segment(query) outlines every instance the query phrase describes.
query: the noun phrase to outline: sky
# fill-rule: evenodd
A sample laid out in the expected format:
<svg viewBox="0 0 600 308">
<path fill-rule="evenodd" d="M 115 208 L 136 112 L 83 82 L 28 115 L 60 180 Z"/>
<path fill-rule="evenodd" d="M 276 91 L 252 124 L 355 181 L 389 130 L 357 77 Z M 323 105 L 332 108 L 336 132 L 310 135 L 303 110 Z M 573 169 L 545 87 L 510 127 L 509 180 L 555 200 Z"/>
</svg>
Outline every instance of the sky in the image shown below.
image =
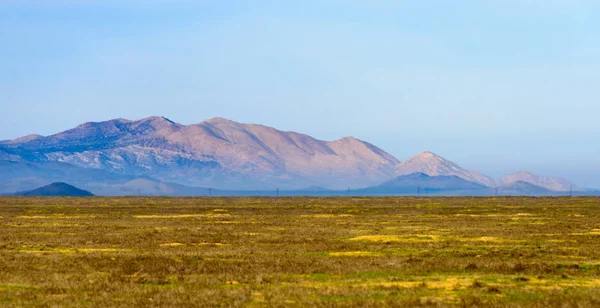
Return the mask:
<svg viewBox="0 0 600 308">
<path fill-rule="evenodd" d="M 116 118 L 139 119 L 149 116 L 163 116 L 183 124 L 197 123 L 216 116 L 246 123 L 258 123 L 284 130 L 301 132 L 326 141 L 350 135 L 374 144 L 402 160 L 428 149 L 465 167 L 498 177 L 520 170 L 568 178 L 581 187 L 600 188 L 600 2 L 593 0 L 412 0 L 305 0 L 299 1 L 227 0 L 204 1 L 162 0 L 0 0 L 0 140 L 32 134 L 50 135 L 89 121 L 101 121 Z"/>
</svg>

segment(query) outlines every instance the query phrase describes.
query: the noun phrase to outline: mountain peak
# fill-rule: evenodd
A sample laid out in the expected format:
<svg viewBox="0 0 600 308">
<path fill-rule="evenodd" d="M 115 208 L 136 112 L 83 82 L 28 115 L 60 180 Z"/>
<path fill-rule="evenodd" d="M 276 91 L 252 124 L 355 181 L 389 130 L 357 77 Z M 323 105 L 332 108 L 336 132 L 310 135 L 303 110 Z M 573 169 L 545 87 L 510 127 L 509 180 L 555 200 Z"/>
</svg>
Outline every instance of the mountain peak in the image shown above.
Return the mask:
<svg viewBox="0 0 600 308">
<path fill-rule="evenodd" d="M 362 141 L 354 137 L 350 136 L 346 136 L 341 138 L 335 141 L 339 142 L 350 143 L 358 142 L 363 143 Z"/>
<path fill-rule="evenodd" d="M 136 123 L 148 123 L 155 127 L 163 127 L 180 126 L 184 126 L 182 125 L 177 123 L 165 117 L 161 116 L 153 116 L 151 117 L 143 118 L 143 119 L 136 121 L 133 122 Z"/>
<path fill-rule="evenodd" d="M 202 123 L 215 124 L 229 124 L 233 123 L 240 124 L 236 122 L 222 117 L 214 117 L 212 118 L 211 118 L 202 122 Z"/>
<path fill-rule="evenodd" d="M 176 124 L 175 122 L 165 117 L 161 116 L 152 116 L 140 120 L 137 122 L 167 122 L 172 124 Z"/>
<path fill-rule="evenodd" d="M 512 175 L 528 176 L 536 176 L 533 173 L 521 170 L 521 171 L 516 172 Z"/>
<path fill-rule="evenodd" d="M 404 162 L 407 164 L 425 164 L 446 165 L 451 167 L 454 166 L 458 167 L 453 163 L 438 155 L 430 151 L 425 151 L 411 157 Z M 437 173 L 432 175 L 438 175 Z M 426 173 L 428 172 L 423 172 Z"/>
<path fill-rule="evenodd" d="M 445 159 L 439 155 L 436 154 L 436 153 L 429 151 L 424 151 L 410 158 L 409 160 L 412 159 L 431 159 L 444 160 L 445 162 Z"/>
<path fill-rule="evenodd" d="M 136 121 L 132 122 L 128 129 L 126 131 L 134 130 L 137 134 L 142 133 L 148 134 L 148 130 L 157 132 L 160 136 L 167 136 L 172 133 L 179 131 L 185 127 L 184 125 L 175 122 L 165 117 L 159 116 L 153 116 Z"/>
</svg>

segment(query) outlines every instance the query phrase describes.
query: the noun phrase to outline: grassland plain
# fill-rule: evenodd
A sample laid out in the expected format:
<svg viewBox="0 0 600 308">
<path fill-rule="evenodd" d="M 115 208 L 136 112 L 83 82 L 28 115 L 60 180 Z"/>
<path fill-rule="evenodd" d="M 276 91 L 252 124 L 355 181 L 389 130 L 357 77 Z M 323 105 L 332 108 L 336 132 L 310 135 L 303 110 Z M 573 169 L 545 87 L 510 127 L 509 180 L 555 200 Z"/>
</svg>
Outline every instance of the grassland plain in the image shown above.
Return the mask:
<svg viewBox="0 0 600 308">
<path fill-rule="evenodd" d="M 600 198 L 80 198 L 0 198 L 0 306 L 32 306 L 45 307 L 93 306 L 183 307 L 196 306 L 318 306 L 327 307 L 372 306 L 401 306 L 600 307 Z"/>
</svg>

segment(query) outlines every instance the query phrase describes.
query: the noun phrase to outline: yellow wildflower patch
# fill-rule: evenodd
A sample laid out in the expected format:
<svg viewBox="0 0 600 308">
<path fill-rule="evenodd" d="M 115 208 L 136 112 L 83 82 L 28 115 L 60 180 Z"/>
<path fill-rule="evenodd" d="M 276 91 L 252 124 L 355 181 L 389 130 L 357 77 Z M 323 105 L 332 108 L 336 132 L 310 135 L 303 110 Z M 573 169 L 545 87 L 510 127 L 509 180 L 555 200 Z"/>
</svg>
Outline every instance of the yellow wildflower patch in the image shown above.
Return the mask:
<svg viewBox="0 0 600 308">
<path fill-rule="evenodd" d="M 404 236 L 390 235 L 368 235 L 364 236 L 360 236 L 349 239 L 352 241 L 361 241 L 382 242 L 386 243 L 391 242 L 432 242 L 439 241 L 440 237 L 437 235 L 408 235 Z"/>
<path fill-rule="evenodd" d="M 16 218 L 25 219 L 92 219 L 97 217 L 94 215 L 69 215 L 57 214 L 55 215 L 51 215 L 43 216 L 39 215 L 31 216 L 19 216 Z"/>
<path fill-rule="evenodd" d="M 589 235 L 600 235 L 600 229 L 593 229 L 593 230 L 589 232 L 577 233 L 571 233 L 571 235 L 584 235 L 582 236 Z"/>
<path fill-rule="evenodd" d="M 335 257 L 365 257 L 382 256 L 382 254 L 380 253 L 369 251 L 348 251 L 346 252 L 330 252 L 329 255 Z"/>
<path fill-rule="evenodd" d="M 210 246 L 217 247 L 228 246 L 228 244 L 220 243 L 200 243 L 196 244 L 193 245 L 197 246 Z"/>
<path fill-rule="evenodd" d="M 128 252 L 132 250 L 128 249 L 112 248 L 52 248 L 46 248 L 42 249 L 36 249 L 38 250 L 30 249 L 25 249 L 19 250 L 19 252 L 26 253 L 38 254 L 55 253 L 65 254 L 88 253 L 95 253 L 93 252 L 105 253 Z"/>
<path fill-rule="evenodd" d="M 464 242 L 491 242 L 496 243 L 511 242 L 523 242 L 526 240 L 516 240 L 506 239 L 495 237 L 484 236 L 482 237 L 461 238 L 456 239 L 459 241 Z"/>
<path fill-rule="evenodd" d="M 229 214 L 219 214 L 210 213 L 206 214 L 190 214 L 168 215 L 139 215 L 133 216 L 134 218 L 143 219 L 172 219 L 193 218 L 218 218 L 231 217 L 231 215 Z"/>
<path fill-rule="evenodd" d="M 353 215 L 347 214 L 313 214 L 311 215 L 302 215 L 299 217 L 310 218 L 338 218 L 349 217 L 353 217 Z"/>
<path fill-rule="evenodd" d="M 185 244 L 176 242 L 172 242 L 174 243 L 168 243 L 160 244 L 161 247 L 174 247 L 185 246 Z"/>
</svg>

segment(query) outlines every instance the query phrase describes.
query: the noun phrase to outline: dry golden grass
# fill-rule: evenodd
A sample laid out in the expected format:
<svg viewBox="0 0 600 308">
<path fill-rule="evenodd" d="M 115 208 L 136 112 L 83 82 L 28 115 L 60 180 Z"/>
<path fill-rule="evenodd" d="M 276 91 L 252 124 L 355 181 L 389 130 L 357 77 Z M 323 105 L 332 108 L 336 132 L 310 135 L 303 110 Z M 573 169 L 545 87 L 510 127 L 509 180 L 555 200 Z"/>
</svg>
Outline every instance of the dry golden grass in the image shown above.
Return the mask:
<svg viewBox="0 0 600 308">
<path fill-rule="evenodd" d="M 600 199 L 596 198 L 116 198 L 0 198 L 0 306 L 13 307 L 108 307 L 271 306 L 370 307 L 394 306 L 409 307 L 483 306 L 506 307 L 600 307 Z"/>
</svg>

